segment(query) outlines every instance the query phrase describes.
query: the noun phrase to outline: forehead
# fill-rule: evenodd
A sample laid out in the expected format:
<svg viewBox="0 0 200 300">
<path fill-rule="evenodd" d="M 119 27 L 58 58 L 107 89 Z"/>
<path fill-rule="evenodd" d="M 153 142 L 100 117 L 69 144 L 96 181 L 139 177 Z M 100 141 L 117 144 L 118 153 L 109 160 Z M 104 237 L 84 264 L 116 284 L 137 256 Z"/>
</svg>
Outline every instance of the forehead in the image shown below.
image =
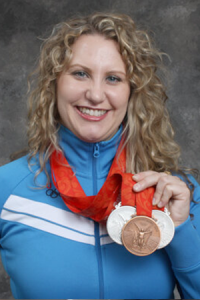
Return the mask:
<svg viewBox="0 0 200 300">
<path fill-rule="evenodd" d="M 125 71 L 125 65 L 123 60 L 119 51 L 119 46 L 115 40 L 107 39 L 103 36 L 96 34 L 94 35 L 81 35 L 72 46 L 72 59 L 70 64 L 79 64 L 84 63 L 94 65 L 102 65 L 110 67 L 114 67 L 115 66 Z"/>
</svg>

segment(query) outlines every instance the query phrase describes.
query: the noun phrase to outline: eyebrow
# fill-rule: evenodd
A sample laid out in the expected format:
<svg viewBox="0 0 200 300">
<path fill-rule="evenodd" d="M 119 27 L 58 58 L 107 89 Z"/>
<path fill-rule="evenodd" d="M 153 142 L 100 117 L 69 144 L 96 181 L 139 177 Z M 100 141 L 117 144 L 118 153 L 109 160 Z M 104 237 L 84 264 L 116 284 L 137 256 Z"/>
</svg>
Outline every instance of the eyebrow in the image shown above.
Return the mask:
<svg viewBox="0 0 200 300">
<path fill-rule="evenodd" d="M 68 70 L 69 70 L 75 67 L 80 67 L 87 71 L 87 72 L 91 73 L 92 71 L 91 69 L 86 66 L 85 66 L 81 64 L 73 64 L 69 66 Z M 114 69 L 112 70 L 106 73 L 109 73 L 107 74 L 117 73 L 121 73 L 122 75 L 126 76 L 126 73 L 122 71 L 116 69 L 115 71 Z"/>
</svg>

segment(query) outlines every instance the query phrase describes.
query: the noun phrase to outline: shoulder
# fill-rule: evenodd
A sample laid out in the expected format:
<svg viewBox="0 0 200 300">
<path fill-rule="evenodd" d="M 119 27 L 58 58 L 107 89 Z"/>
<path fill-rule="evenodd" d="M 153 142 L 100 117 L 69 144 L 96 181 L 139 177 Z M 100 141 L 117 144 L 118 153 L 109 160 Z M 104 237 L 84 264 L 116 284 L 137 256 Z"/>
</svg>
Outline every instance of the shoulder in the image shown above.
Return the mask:
<svg viewBox="0 0 200 300">
<path fill-rule="evenodd" d="M 9 179 L 9 180 L 11 183 L 13 178 L 14 182 L 16 180 L 18 180 L 25 175 L 31 172 L 29 169 L 28 165 L 27 156 L 23 156 L 23 157 L 4 165 L 0 167 L 0 179 L 3 180 Z"/>
<path fill-rule="evenodd" d="M 33 172 L 29 167 L 28 164 L 27 156 L 25 156 L 21 157 L 21 158 L 0 167 L 0 181 L 1 185 L 0 190 L 1 190 L 0 197 L 0 209 L 6 200 L 18 184 L 22 182 L 26 177 L 34 173 Z"/>
</svg>

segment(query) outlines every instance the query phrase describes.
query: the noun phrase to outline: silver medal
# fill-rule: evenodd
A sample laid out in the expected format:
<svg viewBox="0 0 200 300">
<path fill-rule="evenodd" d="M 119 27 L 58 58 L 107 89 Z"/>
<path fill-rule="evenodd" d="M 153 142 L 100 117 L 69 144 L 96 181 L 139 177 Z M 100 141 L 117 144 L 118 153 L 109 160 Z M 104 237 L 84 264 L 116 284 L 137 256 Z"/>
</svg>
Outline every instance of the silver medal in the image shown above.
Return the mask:
<svg viewBox="0 0 200 300">
<path fill-rule="evenodd" d="M 132 218 L 132 216 L 136 214 L 136 208 L 131 206 L 119 206 L 121 207 L 116 207 L 116 209 L 112 211 L 107 220 L 107 230 L 109 235 L 112 240 L 119 244 L 122 244 L 121 234 L 123 226 Z"/>
<path fill-rule="evenodd" d="M 165 211 L 155 210 L 152 211 L 152 217 L 156 222 L 160 229 L 161 235 L 161 239 L 158 249 L 160 249 L 168 245 L 171 241 L 173 239 L 175 228 L 174 224 L 170 216 L 168 215 L 170 214 L 166 208 L 165 207 Z"/>
</svg>

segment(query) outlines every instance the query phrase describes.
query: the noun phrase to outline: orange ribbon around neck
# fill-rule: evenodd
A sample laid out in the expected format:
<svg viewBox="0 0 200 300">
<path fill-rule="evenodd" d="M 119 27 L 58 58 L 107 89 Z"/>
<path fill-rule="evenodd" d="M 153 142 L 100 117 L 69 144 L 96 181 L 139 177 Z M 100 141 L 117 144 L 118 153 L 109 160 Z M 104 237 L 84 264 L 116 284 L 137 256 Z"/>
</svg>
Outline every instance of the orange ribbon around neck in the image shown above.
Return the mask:
<svg viewBox="0 0 200 300">
<path fill-rule="evenodd" d="M 120 154 L 115 156 L 106 180 L 97 195 L 91 196 L 86 196 L 81 186 L 72 169 L 68 163 L 62 152 L 54 151 L 50 158 L 52 180 L 60 194 L 67 207 L 73 212 L 92 219 L 97 222 L 101 222 L 105 221 L 117 203 L 121 201 L 122 206 L 126 205 L 129 206 L 136 206 L 137 211 L 137 215 L 143 215 L 151 217 L 152 213 L 152 201 L 155 189 L 153 186 L 144 190 L 144 191 L 135 193 L 132 188 L 135 183 L 132 178 L 133 175 L 129 173 L 125 173 L 126 165 L 126 152 L 124 147 Z"/>
</svg>

